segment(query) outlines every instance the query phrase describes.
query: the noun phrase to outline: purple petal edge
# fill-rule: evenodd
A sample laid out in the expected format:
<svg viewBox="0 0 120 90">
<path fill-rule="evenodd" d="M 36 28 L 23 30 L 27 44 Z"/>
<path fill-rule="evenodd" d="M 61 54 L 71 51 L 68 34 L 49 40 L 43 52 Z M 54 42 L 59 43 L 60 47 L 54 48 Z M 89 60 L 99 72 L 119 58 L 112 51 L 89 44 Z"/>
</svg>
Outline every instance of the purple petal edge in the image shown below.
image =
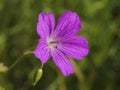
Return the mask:
<svg viewBox="0 0 120 90">
<path fill-rule="evenodd" d="M 82 60 L 84 56 L 88 55 L 89 51 L 88 46 L 88 41 L 84 38 L 80 36 L 72 36 L 70 37 L 65 38 L 61 41 L 63 42 L 58 46 L 59 51 L 60 50 L 67 55 L 77 60 Z"/>
<path fill-rule="evenodd" d="M 55 31 L 58 37 L 59 37 L 62 36 L 60 37 L 65 36 L 69 36 L 74 35 L 81 29 L 82 25 L 82 24 L 78 15 L 77 14 L 77 13 L 69 11 L 65 11 L 67 12 L 64 12 L 61 16 L 58 21 L 58 23 L 56 27 Z"/>
<path fill-rule="evenodd" d="M 68 76 L 73 73 L 74 73 L 74 70 L 72 65 L 65 55 L 61 52 L 58 50 L 52 50 L 52 54 L 53 60 L 56 65 L 61 71 L 64 76 Z"/>
<path fill-rule="evenodd" d="M 38 35 L 43 38 L 50 36 L 50 34 L 54 31 L 54 27 L 55 23 L 54 15 L 51 13 L 46 14 L 46 13 L 43 12 L 39 14 L 38 20 L 37 27 L 36 27 Z"/>
<path fill-rule="evenodd" d="M 50 52 L 48 48 L 44 42 L 46 41 L 41 39 L 38 43 L 38 44 L 34 51 L 34 55 L 39 59 L 40 59 L 42 63 L 46 63 L 50 57 Z"/>
</svg>

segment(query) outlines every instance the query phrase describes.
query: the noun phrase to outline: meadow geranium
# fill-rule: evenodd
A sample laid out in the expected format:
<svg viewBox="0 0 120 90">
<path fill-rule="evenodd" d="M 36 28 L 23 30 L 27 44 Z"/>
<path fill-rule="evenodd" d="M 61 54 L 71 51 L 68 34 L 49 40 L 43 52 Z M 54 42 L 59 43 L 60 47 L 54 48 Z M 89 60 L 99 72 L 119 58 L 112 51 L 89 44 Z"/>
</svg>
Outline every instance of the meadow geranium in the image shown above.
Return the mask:
<svg viewBox="0 0 120 90">
<path fill-rule="evenodd" d="M 74 58 L 76 60 L 82 60 L 83 58 L 83 57 L 87 55 L 89 51 L 88 46 L 88 42 L 85 38 L 80 36 L 76 36 L 76 33 L 81 29 L 82 25 L 82 24 L 79 17 L 75 12 L 67 11 L 63 13 L 59 19 L 57 24 L 55 28 L 55 22 L 54 15 L 52 13 L 48 13 L 48 14 L 43 12 L 39 14 L 37 26 L 37 32 L 40 38 L 37 46 L 34 51 L 35 56 L 39 59 L 40 59 L 42 63 L 46 63 L 49 59 L 51 57 L 52 57 L 54 62 L 59 69 L 60 69 L 64 76 L 67 76 L 75 72 L 72 65 L 69 59 L 68 60 L 68 56 Z"/>
</svg>

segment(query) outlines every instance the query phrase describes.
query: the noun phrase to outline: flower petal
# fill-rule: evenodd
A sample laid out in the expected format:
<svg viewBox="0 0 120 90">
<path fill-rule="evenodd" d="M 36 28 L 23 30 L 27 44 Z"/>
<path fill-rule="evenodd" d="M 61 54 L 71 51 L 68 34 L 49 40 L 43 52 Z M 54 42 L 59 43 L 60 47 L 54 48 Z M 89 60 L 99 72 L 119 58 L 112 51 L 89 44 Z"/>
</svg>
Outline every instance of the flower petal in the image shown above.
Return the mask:
<svg viewBox="0 0 120 90">
<path fill-rule="evenodd" d="M 55 21 L 54 16 L 52 13 L 48 13 L 48 14 L 42 12 L 42 13 L 39 14 L 37 26 L 37 32 L 39 36 L 44 37 L 48 37 L 51 33 L 52 31 L 53 33 Z"/>
<path fill-rule="evenodd" d="M 48 47 L 47 46 L 45 42 L 47 42 L 43 39 L 41 39 L 38 44 L 35 50 L 34 51 L 35 56 L 43 62 L 41 63 L 46 63 L 48 60 L 50 56 L 50 52 Z"/>
<path fill-rule="evenodd" d="M 67 76 L 75 72 L 74 71 L 74 70 L 72 65 L 65 55 L 60 51 L 59 51 L 55 49 L 56 50 L 52 50 L 51 52 L 53 59 L 53 60 L 57 66 L 62 72 L 64 76 Z"/>
<path fill-rule="evenodd" d="M 67 55 L 75 59 L 80 60 L 85 56 L 88 55 L 89 50 L 88 47 L 88 41 L 84 38 L 80 36 L 74 36 L 66 38 L 63 39 L 61 44 L 59 46 L 58 44 L 58 49 L 65 53 Z"/>
<path fill-rule="evenodd" d="M 82 24 L 78 15 L 74 12 L 73 12 L 68 11 L 64 12 L 60 18 L 59 17 L 58 23 L 56 27 L 55 32 L 56 32 L 58 37 L 63 36 L 67 36 L 65 35 L 69 36 L 67 35 L 71 36 L 69 35 L 74 35 L 79 31 L 82 26 Z"/>
</svg>

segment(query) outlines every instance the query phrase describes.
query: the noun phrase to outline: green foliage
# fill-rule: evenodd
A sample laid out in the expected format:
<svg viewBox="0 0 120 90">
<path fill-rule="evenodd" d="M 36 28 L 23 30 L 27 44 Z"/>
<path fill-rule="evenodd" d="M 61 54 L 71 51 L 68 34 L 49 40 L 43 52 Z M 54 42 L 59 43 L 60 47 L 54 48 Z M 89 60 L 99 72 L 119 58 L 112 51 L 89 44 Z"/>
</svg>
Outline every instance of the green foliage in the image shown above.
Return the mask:
<svg viewBox="0 0 120 90">
<path fill-rule="evenodd" d="M 0 0 L 0 63 L 2 63 L 9 68 L 15 61 L 18 57 L 22 55 L 25 50 L 34 50 L 37 44 L 39 38 L 36 32 L 36 25 L 39 12 L 50 12 L 54 13 L 56 20 L 64 11 L 69 10 L 73 11 L 78 13 L 80 17 L 83 24 L 83 27 L 80 32 L 79 35 L 86 37 L 88 39 L 90 51 L 88 56 L 83 59 L 85 60 L 79 61 L 74 61 L 73 64 L 75 68 L 75 74 L 68 77 L 64 77 L 56 67 L 54 63 L 50 59 L 44 66 L 43 71 L 43 75 L 41 79 L 36 86 L 32 86 L 32 75 L 35 71 L 35 67 L 36 68 L 40 66 L 41 62 L 32 55 L 27 56 L 20 61 L 12 70 L 6 73 L 0 73 L 0 90 L 120 90 L 120 84 L 119 86 L 120 80 L 120 30 L 120 0 Z M 0 67 L 1 69 L 4 67 Z"/>
</svg>

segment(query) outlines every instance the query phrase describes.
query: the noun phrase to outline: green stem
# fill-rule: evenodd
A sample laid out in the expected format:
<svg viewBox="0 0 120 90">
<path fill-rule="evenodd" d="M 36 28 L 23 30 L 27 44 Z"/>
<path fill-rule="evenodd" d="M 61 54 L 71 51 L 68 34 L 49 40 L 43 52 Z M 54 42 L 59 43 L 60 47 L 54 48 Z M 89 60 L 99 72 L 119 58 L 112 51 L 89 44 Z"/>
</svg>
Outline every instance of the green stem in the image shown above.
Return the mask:
<svg viewBox="0 0 120 90">
<path fill-rule="evenodd" d="M 40 68 L 41 69 L 42 69 L 44 64 L 42 62 Z"/>
<path fill-rule="evenodd" d="M 32 51 L 27 51 L 25 52 L 24 52 L 22 56 L 21 56 L 9 67 L 8 71 L 10 71 L 13 67 L 14 69 L 14 67 L 23 57 L 27 55 L 35 53 Z"/>
</svg>

